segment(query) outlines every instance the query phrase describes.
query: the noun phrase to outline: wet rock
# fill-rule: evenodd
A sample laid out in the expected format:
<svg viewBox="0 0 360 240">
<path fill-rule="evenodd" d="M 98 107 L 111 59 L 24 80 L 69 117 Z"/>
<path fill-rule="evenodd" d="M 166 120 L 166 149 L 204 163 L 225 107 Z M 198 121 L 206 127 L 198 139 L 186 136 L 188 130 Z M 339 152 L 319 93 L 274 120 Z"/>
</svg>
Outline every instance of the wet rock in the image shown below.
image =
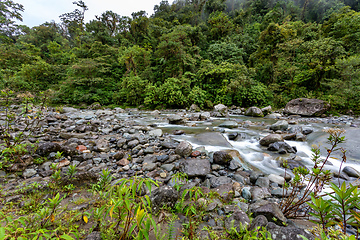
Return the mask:
<svg viewBox="0 0 360 240">
<path fill-rule="evenodd" d="M 43 157 L 48 156 L 49 153 L 52 152 L 57 152 L 61 150 L 61 146 L 57 143 L 49 142 L 45 142 L 47 143 L 40 144 L 36 151 L 36 155 L 37 154 Z"/>
<path fill-rule="evenodd" d="M 251 107 L 247 109 L 245 113 L 246 116 L 259 117 L 263 117 L 264 115 L 260 108 L 256 107 Z"/>
<path fill-rule="evenodd" d="M 302 167 L 307 168 L 304 164 L 299 161 L 292 159 L 287 159 L 286 161 L 287 167 L 288 169 L 293 170 L 293 169 L 301 166 Z M 283 160 L 280 164 L 281 167 L 284 167 L 284 162 Z"/>
<path fill-rule="evenodd" d="M 230 217 L 226 218 L 225 217 L 224 225 L 225 229 L 230 232 L 232 227 L 234 227 L 235 228 L 237 232 L 241 232 L 243 230 L 240 228 L 240 224 L 244 227 L 246 228 L 250 223 L 250 220 L 248 216 L 245 212 L 240 210 L 236 210 Z"/>
<path fill-rule="evenodd" d="M 231 132 L 233 133 L 229 133 L 228 136 L 229 140 L 236 140 L 239 135 L 239 133 L 235 132 Z"/>
<path fill-rule="evenodd" d="M 308 116 L 308 117 L 313 116 L 320 116 L 324 113 L 330 108 L 330 104 L 324 101 L 316 99 L 300 98 L 296 99 L 294 99 L 287 103 L 285 107 L 284 112 L 286 114 L 291 114 L 295 115 Z"/>
<path fill-rule="evenodd" d="M 307 135 L 313 132 L 313 129 L 308 127 L 306 127 L 302 129 L 302 134 Z"/>
<path fill-rule="evenodd" d="M 260 145 L 268 147 L 266 146 L 268 146 L 272 143 L 283 141 L 283 139 L 282 135 L 278 134 L 271 134 L 267 136 L 266 136 L 260 140 Z"/>
<path fill-rule="evenodd" d="M 284 154 L 289 153 L 295 153 L 297 152 L 296 148 L 292 147 L 288 144 L 285 142 L 274 142 L 276 143 L 271 143 L 267 149 L 267 150 L 272 151 L 280 151 L 278 152 Z"/>
<path fill-rule="evenodd" d="M 233 128 L 237 128 L 238 127 L 238 123 L 234 121 L 226 121 L 222 123 L 219 125 L 219 127 L 233 129 Z"/>
<path fill-rule="evenodd" d="M 281 120 L 279 121 L 278 121 L 270 126 L 270 130 L 271 130 L 275 131 L 280 130 L 284 131 L 288 129 L 288 122 L 285 120 Z"/>
<path fill-rule="evenodd" d="M 231 155 L 226 152 L 222 151 L 216 151 L 215 153 L 214 151 L 213 158 L 213 162 L 216 164 L 225 165 L 229 165 L 230 161 L 233 159 Z"/>
<path fill-rule="evenodd" d="M 360 177 L 360 173 L 355 169 L 353 167 L 347 166 L 345 167 L 344 167 L 342 171 L 346 174 L 351 177 L 359 178 Z"/>
<path fill-rule="evenodd" d="M 156 157 L 157 161 L 162 162 L 162 163 L 168 160 L 169 160 L 169 155 L 161 155 Z"/>
<path fill-rule="evenodd" d="M 273 203 L 268 203 L 252 210 L 253 216 L 255 216 L 262 215 L 266 217 L 269 222 L 274 222 L 279 225 L 284 225 L 282 224 L 286 222 L 286 219 L 280 209 L 277 204 Z"/>
<path fill-rule="evenodd" d="M 176 147 L 175 152 L 175 153 L 183 157 L 189 157 L 192 152 L 192 146 L 189 142 L 185 141 L 183 141 Z"/>
<path fill-rule="evenodd" d="M 183 172 L 185 173 L 189 176 L 187 177 L 203 177 L 210 173 L 211 170 L 210 165 L 210 161 L 207 159 L 191 159 L 187 160 L 183 160 L 181 164 L 182 173 Z"/>
<path fill-rule="evenodd" d="M 236 169 L 242 168 L 242 166 L 238 160 L 232 159 L 230 162 L 229 166 L 228 168 L 233 171 L 238 170 Z"/>
<path fill-rule="evenodd" d="M 152 191 L 150 198 L 152 205 L 152 209 L 154 213 L 157 213 L 161 208 L 166 206 L 170 208 L 173 208 L 175 204 L 179 197 L 179 193 L 173 188 L 169 186 L 162 186 Z"/>
<path fill-rule="evenodd" d="M 175 130 L 173 133 L 173 135 L 181 135 L 185 133 L 183 130 Z"/>
</svg>

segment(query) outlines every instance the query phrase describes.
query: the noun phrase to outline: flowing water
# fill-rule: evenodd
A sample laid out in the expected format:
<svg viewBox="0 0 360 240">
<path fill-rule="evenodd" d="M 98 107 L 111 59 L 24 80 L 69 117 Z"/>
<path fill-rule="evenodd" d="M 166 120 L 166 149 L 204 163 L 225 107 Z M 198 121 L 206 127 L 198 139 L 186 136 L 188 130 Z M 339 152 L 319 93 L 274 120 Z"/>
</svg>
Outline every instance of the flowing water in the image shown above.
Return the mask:
<svg viewBox="0 0 360 240">
<path fill-rule="evenodd" d="M 227 149 L 237 150 L 244 161 L 254 169 L 258 169 L 267 174 L 279 174 L 284 173 L 284 169 L 279 167 L 279 157 L 286 158 L 290 157 L 290 154 L 282 155 L 267 150 L 259 144 L 259 140 L 270 133 L 266 127 L 278 121 L 273 119 L 245 117 L 240 115 L 227 118 L 212 118 L 207 121 L 200 121 L 188 122 L 184 125 L 178 125 L 168 124 L 167 117 L 174 113 L 163 114 L 158 117 L 153 116 L 149 113 L 140 113 L 141 117 L 136 119 L 139 123 L 153 124 L 162 129 L 165 133 L 172 134 L 174 130 L 182 130 L 186 133 L 183 135 L 172 135 L 173 138 L 180 141 L 185 140 L 191 143 L 194 148 L 205 148 L 206 151 L 210 152 Z M 298 149 L 296 155 L 300 157 L 302 162 L 309 168 L 313 167 L 311 146 L 315 144 L 320 146 L 322 157 L 325 157 L 327 142 L 328 134 L 323 131 L 325 128 L 337 127 L 345 129 L 347 142 L 342 146 L 347 149 L 347 162 L 341 165 L 343 169 L 346 166 L 350 166 L 360 172 L 360 129 L 351 127 L 347 124 L 333 124 L 323 123 L 320 118 L 318 121 L 309 123 L 304 119 L 298 119 L 299 123 L 293 126 L 312 128 L 313 132 L 307 136 L 306 142 L 292 141 L 286 141 L 290 146 L 294 146 Z M 326 165 L 325 168 L 338 173 L 341 162 L 341 155 L 339 151 L 332 156 L 328 161 L 333 165 Z M 231 120 L 240 123 L 238 128 L 234 129 L 219 128 L 218 125 L 227 120 Z M 235 141 L 228 140 L 227 134 L 231 132 L 237 132 L 242 135 L 239 140 Z"/>
</svg>

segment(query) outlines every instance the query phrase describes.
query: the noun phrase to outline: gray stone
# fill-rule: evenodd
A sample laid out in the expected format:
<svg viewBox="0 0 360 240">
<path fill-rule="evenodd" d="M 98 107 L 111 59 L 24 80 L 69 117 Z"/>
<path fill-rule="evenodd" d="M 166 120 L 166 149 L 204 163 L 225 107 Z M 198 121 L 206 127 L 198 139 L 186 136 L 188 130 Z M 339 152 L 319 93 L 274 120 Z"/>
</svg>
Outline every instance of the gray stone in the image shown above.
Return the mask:
<svg viewBox="0 0 360 240">
<path fill-rule="evenodd" d="M 99 240 L 103 239 L 101 237 L 101 233 L 96 231 L 94 231 L 88 235 L 84 240 Z"/>
<path fill-rule="evenodd" d="M 348 176 L 358 178 L 360 177 L 360 173 L 355 169 L 353 167 L 347 166 L 345 167 L 344 167 L 342 171 L 348 175 Z"/>
<path fill-rule="evenodd" d="M 173 170 L 174 170 L 175 166 L 174 164 L 165 164 L 161 165 L 161 168 L 169 172 Z"/>
<path fill-rule="evenodd" d="M 288 129 L 288 122 L 285 120 L 281 120 L 279 121 L 278 121 L 270 126 L 270 130 L 277 131 L 277 130 L 281 130 L 283 131 Z"/>
<path fill-rule="evenodd" d="M 176 115 L 172 115 L 168 117 L 168 120 L 170 124 L 183 124 L 185 121 L 183 117 L 179 115 L 175 114 Z"/>
<path fill-rule="evenodd" d="M 237 232 L 241 232 L 242 230 L 240 227 L 240 223 L 243 227 L 248 228 L 246 227 L 250 224 L 250 220 L 248 216 L 245 212 L 240 210 L 236 210 L 230 217 L 226 218 L 225 219 L 224 224 L 225 228 L 227 231 L 231 231 L 232 226 L 233 227 L 235 228 Z"/>
<path fill-rule="evenodd" d="M 192 146 L 189 142 L 185 141 L 183 141 L 176 147 L 175 152 L 175 153 L 183 157 L 189 157 L 192 152 Z"/>
<path fill-rule="evenodd" d="M 226 121 L 222 123 L 219 125 L 219 127 L 233 129 L 233 128 L 237 128 L 238 127 L 238 123 L 234 121 Z"/>
<path fill-rule="evenodd" d="M 47 157 L 49 153 L 53 152 L 57 152 L 61 150 L 61 146 L 57 143 L 49 142 L 45 142 L 47 143 L 40 144 L 36 151 L 37 154 L 43 157 Z"/>
<path fill-rule="evenodd" d="M 242 167 L 241 163 L 238 161 L 234 159 L 233 158 L 230 162 L 229 169 L 233 171 L 234 171 Z"/>
<path fill-rule="evenodd" d="M 263 188 L 268 188 L 270 184 L 269 178 L 265 177 L 259 177 L 256 182 L 255 185 Z"/>
<path fill-rule="evenodd" d="M 269 104 L 269 106 L 262 108 L 261 111 L 262 111 L 264 115 L 266 115 L 270 113 L 271 113 L 272 109 L 272 108 Z"/>
<path fill-rule="evenodd" d="M 212 188 L 216 188 L 220 186 L 220 185 L 232 183 L 232 179 L 228 177 L 224 176 L 219 176 L 221 177 L 214 177 L 210 178 L 210 183 Z"/>
<path fill-rule="evenodd" d="M 157 213 L 162 207 L 166 206 L 170 208 L 173 208 L 175 204 L 179 197 L 179 193 L 173 188 L 169 186 L 162 186 L 152 191 L 150 198 L 150 200 L 152 204 L 152 212 Z"/>
<path fill-rule="evenodd" d="M 214 106 L 214 111 L 220 113 L 220 115 L 224 117 L 227 116 L 228 110 L 227 106 L 226 106 L 222 104 L 218 104 Z"/>
<path fill-rule="evenodd" d="M 216 164 L 225 165 L 229 165 L 230 161 L 233 159 L 231 155 L 229 153 L 222 151 L 216 151 L 215 153 L 214 151 L 213 158 L 213 162 Z"/>
<path fill-rule="evenodd" d="M 259 117 L 263 117 L 264 115 L 260 108 L 256 107 L 251 107 L 247 109 L 245 113 L 246 116 Z"/>
<path fill-rule="evenodd" d="M 285 142 L 274 142 L 276 143 L 271 143 L 267 149 L 267 150 L 272 151 L 279 151 L 279 153 L 295 153 L 297 152 L 296 148 L 291 147 L 290 145 Z"/>
<path fill-rule="evenodd" d="M 1 170 L 0 171 L 0 178 L 2 178 L 6 177 L 6 172 Z"/>
<path fill-rule="evenodd" d="M 190 160 L 186 160 L 182 161 L 181 166 L 182 172 L 186 173 L 188 176 L 189 177 L 203 177 L 210 173 L 211 170 L 210 165 L 210 161 L 207 159 L 188 159 Z"/>
<path fill-rule="evenodd" d="M 271 193 L 269 192 L 268 188 L 255 187 L 252 187 L 250 191 L 251 192 L 251 196 L 253 201 L 257 201 L 263 199 L 265 199 L 271 197 Z"/>
<path fill-rule="evenodd" d="M 284 185 L 285 180 L 284 177 L 278 175 L 272 174 L 271 173 L 268 177 L 270 181 L 276 183 L 280 185 Z"/>
<path fill-rule="evenodd" d="M 202 133 L 195 135 L 195 139 L 197 144 L 205 146 L 206 145 L 217 146 L 219 147 L 232 148 L 232 146 L 222 134 L 218 132 L 204 132 L 206 133 Z"/>
<path fill-rule="evenodd" d="M 268 221 L 266 217 L 262 215 L 259 215 L 257 216 L 253 219 L 249 228 L 250 231 L 255 230 L 256 230 L 259 226 L 261 230 L 262 227 L 266 227 L 266 226 L 268 223 Z"/>
<path fill-rule="evenodd" d="M 273 119 L 277 119 L 281 117 L 282 117 L 282 115 L 278 113 L 272 113 L 270 114 L 265 116 L 265 118 Z"/>
<path fill-rule="evenodd" d="M 87 136 L 89 135 L 86 133 L 72 133 L 64 132 L 60 132 L 60 135 L 59 136 L 64 139 L 68 139 L 73 138 L 83 139 Z"/>
<path fill-rule="evenodd" d="M 306 236 L 305 237 L 309 240 L 313 240 L 315 239 L 313 235 L 305 230 L 300 228 L 292 227 L 285 227 L 276 225 L 275 223 L 269 222 L 266 227 L 267 229 L 270 233 L 273 240 L 289 240 L 287 239 L 296 240 L 303 240 L 303 239 L 300 235 Z"/>
<path fill-rule="evenodd" d="M 28 178 L 33 176 L 38 172 L 36 170 L 32 169 L 25 169 L 24 173 L 23 171 L 23 176 L 24 178 Z"/>
<path fill-rule="evenodd" d="M 315 99 L 301 98 L 297 98 L 299 99 L 294 99 L 287 103 L 284 110 L 284 113 L 293 115 L 310 116 L 320 116 L 326 112 L 330 107 L 330 103 L 321 100 Z"/>
<path fill-rule="evenodd" d="M 269 222 L 274 222 L 278 225 L 284 225 L 282 224 L 286 222 L 286 219 L 280 209 L 278 205 L 274 203 L 267 203 L 257 208 L 252 210 L 253 216 L 255 217 L 259 215 L 262 215 L 266 217 Z"/>
<path fill-rule="evenodd" d="M 161 129 L 153 129 L 155 130 L 151 130 L 149 133 L 150 136 L 159 137 L 160 137 L 164 134 L 163 133 Z"/>
<path fill-rule="evenodd" d="M 117 140 L 117 147 L 121 148 L 122 146 L 126 144 L 127 140 L 125 138 L 121 138 Z"/>
<path fill-rule="evenodd" d="M 157 164 L 155 163 L 144 163 L 142 169 L 144 171 L 153 171 L 157 166 Z"/>
<path fill-rule="evenodd" d="M 279 134 L 271 134 L 267 136 L 266 136 L 260 140 L 260 145 L 265 146 L 269 146 L 269 144 L 276 142 L 278 142 L 283 141 L 283 137 Z"/>
</svg>

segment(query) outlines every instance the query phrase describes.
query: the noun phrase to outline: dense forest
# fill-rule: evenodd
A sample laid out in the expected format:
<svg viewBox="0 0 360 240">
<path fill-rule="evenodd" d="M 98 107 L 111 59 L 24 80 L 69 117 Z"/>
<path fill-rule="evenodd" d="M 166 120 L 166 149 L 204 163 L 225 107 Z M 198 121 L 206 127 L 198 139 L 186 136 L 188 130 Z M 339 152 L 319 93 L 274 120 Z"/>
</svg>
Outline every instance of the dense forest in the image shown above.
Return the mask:
<svg viewBox="0 0 360 240">
<path fill-rule="evenodd" d="M 74 1 L 74 11 L 62 14 L 60 23 L 48 22 L 32 28 L 17 24 L 25 8 L 11 0 L 1 0 L 0 5 L 0 89 L 8 88 L 17 91 L 29 91 L 35 93 L 47 90 L 51 94 L 50 99 L 53 104 L 89 105 L 95 102 L 110 106 L 143 106 L 147 108 L 184 108 L 194 103 L 203 108 L 209 108 L 218 103 L 242 107 L 271 105 L 280 108 L 291 99 L 301 97 L 318 98 L 330 102 L 334 111 L 343 112 L 350 110 L 360 113 L 360 0 L 177 0 L 172 3 L 164 0 L 154 7 L 154 14 L 150 16 L 144 11 L 134 12 L 131 17 L 118 15 L 115 8 L 107 11 L 88 22 L 83 21 L 88 9 L 85 1 Z"/>
</svg>

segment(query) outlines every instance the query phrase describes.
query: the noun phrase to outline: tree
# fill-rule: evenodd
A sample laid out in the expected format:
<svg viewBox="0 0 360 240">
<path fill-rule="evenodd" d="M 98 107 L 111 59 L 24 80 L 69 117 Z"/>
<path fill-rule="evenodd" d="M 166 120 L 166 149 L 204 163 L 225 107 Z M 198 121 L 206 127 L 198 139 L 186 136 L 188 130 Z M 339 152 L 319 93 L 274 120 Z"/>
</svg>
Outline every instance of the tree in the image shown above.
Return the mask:
<svg viewBox="0 0 360 240">
<path fill-rule="evenodd" d="M 80 39 L 75 39 L 80 36 L 84 31 L 85 26 L 84 21 L 85 13 L 88 9 L 88 8 L 83 1 L 75 1 L 72 3 L 76 5 L 81 8 L 80 9 L 76 9 L 72 12 L 68 13 L 65 13 L 59 16 L 62 22 L 61 26 L 62 28 L 63 35 L 67 37 L 72 41 L 78 41 L 79 43 Z"/>
<path fill-rule="evenodd" d="M 19 33 L 19 29 L 17 24 L 14 22 L 17 20 L 22 21 L 22 16 L 21 14 L 24 10 L 24 6 L 18 3 L 15 3 L 11 0 L 1 0 L 0 3 L 0 43 L 5 41 L 9 39 L 11 37 Z"/>
</svg>

